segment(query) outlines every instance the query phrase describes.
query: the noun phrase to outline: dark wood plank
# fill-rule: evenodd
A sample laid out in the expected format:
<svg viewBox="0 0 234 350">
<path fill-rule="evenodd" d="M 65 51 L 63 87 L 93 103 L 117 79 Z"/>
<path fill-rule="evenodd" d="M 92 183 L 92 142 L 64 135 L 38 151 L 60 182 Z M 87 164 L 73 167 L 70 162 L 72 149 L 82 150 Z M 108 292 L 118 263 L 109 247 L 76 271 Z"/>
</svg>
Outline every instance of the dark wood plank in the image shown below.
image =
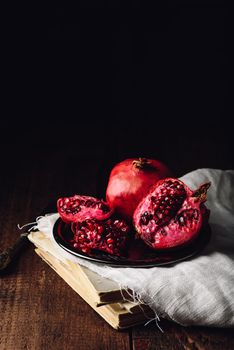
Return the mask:
<svg viewBox="0 0 234 350">
<path fill-rule="evenodd" d="M 133 350 L 168 350 L 166 349 L 175 350 L 218 350 L 223 349 L 228 350 L 232 350 L 234 346 L 234 340 L 233 329 L 208 328 L 206 327 L 184 327 L 162 319 L 159 326 L 163 329 L 163 333 L 159 330 L 154 322 L 144 327 L 143 326 L 133 327 Z"/>
<path fill-rule="evenodd" d="M 43 349 L 108 349 L 129 350 L 129 332 L 116 332 L 80 298 L 59 276 L 36 255 L 31 244 L 22 255 L 9 274 L 1 275 L 0 284 L 0 350 Z M 22 158 L 16 149 L 12 155 L 11 161 L 5 160 L 6 167 L 1 175 L 2 189 L 0 219 L 0 245 L 2 249 L 13 243 L 19 233 L 17 225 L 33 221 L 47 204 L 61 195 L 79 193 L 95 194 L 96 188 L 96 179 L 99 163 L 96 158 L 90 155 L 83 159 L 70 151 L 59 152 L 51 149 L 46 153 L 40 148 L 32 152 L 26 151 L 23 158 L 26 166 L 21 165 Z"/>
</svg>

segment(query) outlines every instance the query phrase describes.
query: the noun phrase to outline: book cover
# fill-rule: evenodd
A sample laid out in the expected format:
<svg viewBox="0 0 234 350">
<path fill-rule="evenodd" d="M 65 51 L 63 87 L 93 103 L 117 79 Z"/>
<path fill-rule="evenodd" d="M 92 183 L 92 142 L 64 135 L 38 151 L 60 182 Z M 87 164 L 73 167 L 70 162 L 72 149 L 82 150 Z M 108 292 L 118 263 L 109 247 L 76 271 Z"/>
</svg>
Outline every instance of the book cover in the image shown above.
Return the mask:
<svg viewBox="0 0 234 350">
<path fill-rule="evenodd" d="M 45 252 L 37 248 L 35 250 L 38 255 L 52 268 L 53 268 L 58 275 L 63 278 L 65 282 L 79 294 L 87 303 L 115 329 L 122 329 L 130 327 L 147 321 L 154 316 L 152 310 L 137 303 L 131 302 L 114 303 L 98 306 L 93 302 L 92 295 L 89 290 L 89 285 L 81 284 L 77 281 L 76 277 L 71 270 L 67 269 L 67 266 L 62 264 L 61 262 L 47 252 Z"/>
<path fill-rule="evenodd" d="M 131 301 L 131 297 L 129 293 L 125 291 L 121 291 L 117 283 L 109 279 L 101 277 L 101 276 L 85 267 L 73 262 L 72 260 L 66 259 L 62 256 L 58 257 L 53 245 L 50 239 L 46 237 L 44 233 L 39 231 L 31 232 L 28 237 L 31 242 L 37 247 L 41 250 L 47 252 L 53 256 L 61 262 L 67 269 L 71 270 L 73 274 L 80 283 L 89 284 L 89 292 L 92 296 L 94 302 L 96 306 L 98 306 L 109 303 L 114 302 L 123 301 L 123 297 L 124 298 Z"/>
</svg>

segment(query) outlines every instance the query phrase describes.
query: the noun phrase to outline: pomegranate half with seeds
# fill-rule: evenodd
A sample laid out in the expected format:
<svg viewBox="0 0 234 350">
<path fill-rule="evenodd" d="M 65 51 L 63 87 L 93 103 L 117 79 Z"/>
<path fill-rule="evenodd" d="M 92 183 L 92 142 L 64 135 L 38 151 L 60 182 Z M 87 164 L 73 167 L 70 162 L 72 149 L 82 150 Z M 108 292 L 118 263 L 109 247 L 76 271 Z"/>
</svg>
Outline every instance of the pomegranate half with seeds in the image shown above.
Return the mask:
<svg viewBox="0 0 234 350">
<path fill-rule="evenodd" d="M 106 200 L 110 207 L 117 213 L 123 217 L 129 222 L 132 222 L 133 213 L 141 199 L 148 193 L 151 187 L 157 183 L 157 181 L 164 178 L 173 176 L 168 167 L 160 161 L 154 159 L 140 158 L 130 158 L 125 160 L 124 160 L 114 166 L 110 174 L 106 192 Z"/>
<path fill-rule="evenodd" d="M 81 250 L 86 253 L 92 253 L 93 250 L 99 250 L 111 254 L 118 256 L 124 255 L 126 253 L 129 240 L 130 237 L 129 232 L 130 230 L 128 225 L 121 219 L 114 219 L 110 218 L 103 221 L 99 221 L 94 219 L 86 220 L 82 222 L 78 222 L 72 223 L 71 228 L 74 234 L 73 245 L 75 249 Z"/>
<path fill-rule="evenodd" d="M 174 248 L 188 243 L 198 235 L 204 223 L 208 222 L 209 210 L 205 207 L 206 195 L 207 191 L 211 183 L 202 184 L 197 190 L 193 191 L 186 186 L 182 181 L 174 178 L 167 178 L 158 182 L 150 192 L 140 203 L 134 213 L 134 225 L 139 237 L 144 240 L 146 244 L 155 249 L 161 249 Z"/>
<path fill-rule="evenodd" d="M 92 219 L 94 218 L 98 220 L 104 220 L 110 217 L 112 213 L 112 211 L 106 202 L 97 198 L 88 196 L 80 195 L 76 195 L 69 197 L 59 198 L 57 202 L 57 209 L 60 216 L 63 221 L 67 223 L 72 222 L 83 221 L 87 219 Z"/>
</svg>

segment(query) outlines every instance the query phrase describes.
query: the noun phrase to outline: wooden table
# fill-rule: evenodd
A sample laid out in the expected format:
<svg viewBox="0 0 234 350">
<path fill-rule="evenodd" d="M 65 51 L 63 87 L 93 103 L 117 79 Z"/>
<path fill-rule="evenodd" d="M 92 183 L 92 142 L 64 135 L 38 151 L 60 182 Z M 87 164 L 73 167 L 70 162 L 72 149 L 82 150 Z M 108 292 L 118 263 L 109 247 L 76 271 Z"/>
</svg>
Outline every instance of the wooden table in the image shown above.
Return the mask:
<svg viewBox="0 0 234 350">
<path fill-rule="evenodd" d="M 0 350 L 47 350 L 82 349 L 139 350 L 159 349 L 172 350 L 214 350 L 218 349 L 229 350 L 234 348 L 233 330 L 227 329 L 196 327 L 185 328 L 172 322 L 162 320 L 160 324 L 164 330 L 164 334 L 159 331 L 153 322 L 147 326 L 138 326 L 128 330 L 119 332 L 114 330 L 81 299 L 61 278 L 34 253 L 33 246 L 29 245 L 8 273 L 0 277 Z M 128 155 L 122 142 L 118 148 L 112 149 L 110 144 L 87 148 L 83 147 L 78 143 L 76 148 L 73 143 L 65 145 L 42 145 L 39 140 L 36 145 L 31 145 L 30 140 L 22 145 L 4 145 L 6 152 L 2 152 L 2 170 L 0 176 L 0 206 L 0 244 L 1 250 L 13 243 L 19 234 L 17 224 L 23 224 L 34 221 L 47 205 L 51 203 L 55 204 L 57 198 L 64 195 L 71 195 L 75 193 L 102 195 L 106 184 L 107 174 L 113 162 Z M 174 162 L 166 153 L 165 157 L 178 176 L 187 171 L 195 169 L 199 164 L 211 166 L 218 164 L 214 154 L 208 161 L 193 159 L 193 165 L 180 159 L 176 167 Z"/>
</svg>

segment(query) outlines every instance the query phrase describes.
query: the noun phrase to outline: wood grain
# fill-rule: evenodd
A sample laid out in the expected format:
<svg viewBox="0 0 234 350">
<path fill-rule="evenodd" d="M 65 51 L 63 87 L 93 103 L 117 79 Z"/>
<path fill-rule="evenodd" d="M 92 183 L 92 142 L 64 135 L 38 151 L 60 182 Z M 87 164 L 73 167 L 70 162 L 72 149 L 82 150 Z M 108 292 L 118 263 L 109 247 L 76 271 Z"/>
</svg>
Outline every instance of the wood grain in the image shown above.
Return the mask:
<svg viewBox="0 0 234 350">
<path fill-rule="evenodd" d="M 0 350 L 10 350 L 33 349 L 37 350 L 64 349 L 112 349 L 129 350 L 129 332 L 118 332 L 114 330 L 98 315 L 50 268 L 34 253 L 33 247 L 29 246 L 9 273 L 0 277 Z M 8 172 L 3 174 L 1 181 L 3 185 L 1 208 L 1 226 L 0 247 L 2 249 L 13 243 L 19 233 L 17 225 L 33 221 L 50 201 L 61 195 L 77 193 L 96 193 L 96 177 L 98 164 L 95 160 L 90 162 L 79 160 L 79 171 L 73 169 L 70 164 L 72 156 L 70 152 L 63 155 L 54 153 L 52 158 L 41 154 L 41 149 L 35 154 L 28 154 L 28 161 L 31 165 L 30 169 L 22 168 L 16 173 L 9 164 Z M 20 165 L 18 159 L 15 154 L 15 165 Z"/>
<path fill-rule="evenodd" d="M 42 350 L 86 349 L 95 350 L 132 350 L 166 349 L 175 350 L 203 350 L 234 349 L 232 330 L 199 327 L 187 328 L 162 320 L 160 324 L 163 329 L 164 333 L 159 330 L 153 322 L 147 326 L 138 326 L 129 331 L 119 332 L 114 330 L 98 315 L 47 265 L 34 253 L 33 246 L 29 245 L 13 267 L 0 278 L 0 350 Z M 90 149 L 82 153 L 75 149 L 33 147 L 27 146 L 8 150 L 8 156 L 2 160 L 3 167 L 0 176 L 1 195 L 0 200 L 0 246 L 1 250 L 13 243 L 19 234 L 17 224 L 23 225 L 28 222 L 32 222 L 49 203 L 55 203 L 58 196 L 71 195 L 77 193 L 90 194 L 103 193 L 103 189 L 97 188 L 97 183 L 105 184 L 106 179 L 102 172 L 107 170 L 113 159 L 108 158 L 104 165 L 104 151 L 97 149 L 92 152 Z"/>
<path fill-rule="evenodd" d="M 133 350 L 164 350 L 168 349 L 179 350 L 214 350 L 225 349 L 229 350 L 233 349 L 234 342 L 233 329 L 205 328 L 207 327 L 183 327 L 172 322 L 161 320 L 159 324 L 163 331 L 159 330 L 154 322 L 144 327 L 142 326 L 134 327 L 132 336 L 133 340 Z"/>
</svg>

